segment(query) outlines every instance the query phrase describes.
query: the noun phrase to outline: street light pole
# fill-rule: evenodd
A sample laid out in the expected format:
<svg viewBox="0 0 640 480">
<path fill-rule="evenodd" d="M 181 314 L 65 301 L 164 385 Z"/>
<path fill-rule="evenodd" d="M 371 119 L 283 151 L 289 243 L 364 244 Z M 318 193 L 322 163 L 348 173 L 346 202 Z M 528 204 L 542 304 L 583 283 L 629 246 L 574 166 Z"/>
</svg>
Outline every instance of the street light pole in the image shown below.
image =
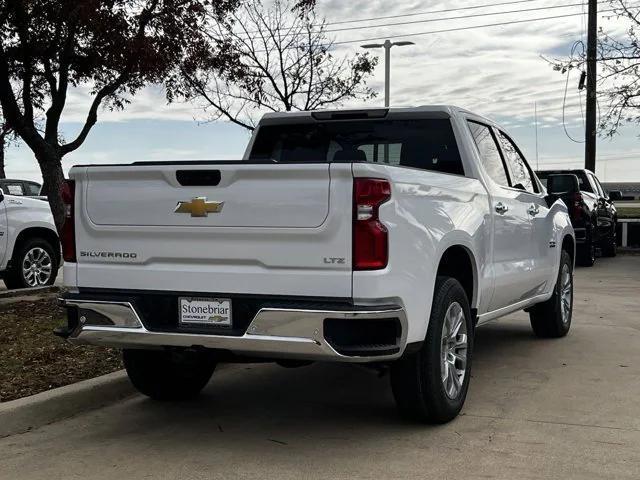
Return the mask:
<svg viewBox="0 0 640 480">
<path fill-rule="evenodd" d="M 362 48 L 368 49 L 383 48 L 385 49 L 385 106 L 387 109 L 390 105 L 390 66 L 391 57 L 390 53 L 393 46 L 403 46 L 414 45 L 414 42 L 406 41 L 392 42 L 387 39 L 383 44 L 368 44 L 362 45 Z M 383 147 L 384 155 L 384 162 L 388 164 L 389 162 L 389 144 L 385 143 Z"/>
<path fill-rule="evenodd" d="M 385 57 L 385 107 L 389 107 L 390 103 L 390 54 L 392 43 L 388 40 L 384 41 Z"/>
<path fill-rule="evenodd" d="M 384 43 L 380 44 L 368 44 L 362 45 L 362 48 L 368 49 L 383 48 L 385 49 L 385 107 L 390 107 L 390 67 L 391 57 L 390 52 L 392 47 L 397 46 L 403 46 L 414 45 L 414 43 L 409 41 L 405 41 L 393 42 L 387 39 Z"/>
</svg>

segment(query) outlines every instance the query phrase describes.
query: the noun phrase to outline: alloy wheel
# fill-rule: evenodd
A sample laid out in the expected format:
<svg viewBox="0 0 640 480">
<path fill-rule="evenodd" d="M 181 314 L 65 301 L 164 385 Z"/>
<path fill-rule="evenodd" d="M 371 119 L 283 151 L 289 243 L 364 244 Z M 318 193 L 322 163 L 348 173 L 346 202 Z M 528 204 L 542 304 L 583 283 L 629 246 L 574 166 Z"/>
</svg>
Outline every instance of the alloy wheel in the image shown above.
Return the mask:
<svg viewBox="0 0 640 480">
<path fill-rule="evenodd" d="M 448 308 L 444 319 L 441 337 L 441 377 L 444 389 L 448 397 L 452 399 L 457 398 L 462 388 L 465 378 L 466 372 L 468 345 L 467 325 L 463 307 L 457 302 L 453 302 Z"/>
<path fill-rule="evenodd" d="M 45 285 L 48 283 L 51 278 L 53 267 L 53 263 L 51 257 L 47 251 L 40 247 L 34 247 L 27 252 L 22 263 L 22 273 L 25 283 L 30 287 L 35 287 Z"/>
<path fill-rule="evenodd" d="M 560 292 L 562 323 L 566 324 L 569 322 L 571 316 L 572 304 L 572 295 L 573 291 L 572 284 L 572 277 L 569 265 L 565 263 L 563 266 L 560 281 Z"/>
</svg>

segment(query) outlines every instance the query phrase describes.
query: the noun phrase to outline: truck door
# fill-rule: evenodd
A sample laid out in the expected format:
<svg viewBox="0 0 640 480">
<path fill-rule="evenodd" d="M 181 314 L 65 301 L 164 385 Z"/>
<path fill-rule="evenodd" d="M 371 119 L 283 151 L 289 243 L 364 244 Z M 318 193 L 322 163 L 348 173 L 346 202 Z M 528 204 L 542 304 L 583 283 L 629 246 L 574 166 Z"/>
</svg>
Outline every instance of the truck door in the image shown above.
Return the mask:
<svg viewBox="0 0 640 480">
<path fill-rule="evenodd" d="M 533 296 L 547 292 L 553 287 L 548 282 L 555 282 L 555 276 L 554 272 L 556 252 L 562 246 L 554 244 L 556 239 L 552 238 L 554 230 L 549 217 L 549 210 L 544 195 L 534 177 L 531 169 L 521 151 L 510 137 L 506 133 L 497 130 L 497 139 L 502 149 L 503 155 L 509 171 L 512 185 L 522 192 L 520 199 L 524 204 L 525 209 L 531 223 L 531 237 L 529 254 L 531 258 L 533 269 L 530 276 L 529 296 Z"/>
<path fill-rule="evenodd" d="M 534 269 L 531 252 L 532 226 L 527 209 L 528 193 L 512 187 L 510 177 L 493 129 L 487 125 L 469 120 L 469 127 L 479 151 L 481 164 L 488 177 L 487 182 L 490 192 L 491 212 L 493 220 L 493 233 L 492 264 L 494 275 L 494 291 L 489 306 L 490 312 L 510 305 L 530 296 L 530 289 L 534 282 L 532 278 Z"/>
</svg>

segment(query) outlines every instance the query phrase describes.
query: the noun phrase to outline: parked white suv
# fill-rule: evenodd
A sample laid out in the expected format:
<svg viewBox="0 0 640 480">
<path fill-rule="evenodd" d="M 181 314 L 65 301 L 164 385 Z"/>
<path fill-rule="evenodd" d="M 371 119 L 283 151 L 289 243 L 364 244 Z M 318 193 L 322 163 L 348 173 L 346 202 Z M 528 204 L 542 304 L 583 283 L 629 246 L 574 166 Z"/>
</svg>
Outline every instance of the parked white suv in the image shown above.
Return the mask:
<svg viewBox="0 0 640 480">
<path fill-rule="evenodd" d="M 452 106 L 401 109 L 270 114 L 261 119 L 242 161 L 151 163 L 73 167 L 65 193 L 69 214 L 66 229 L 64 279 L 71 292 L 62 300 L 68 308 L 69 322 L 59 333 L 74 342 L 122 347 L 129 378 L 140 391 L 156 399 L 180 399 L 196 395 L 209 380 L 217 362 L 261 357 L 292 365 L 312 360 L 371 363 L 390 366 L 392 389 L 402 414 L 427 422 L 448 422 L 461 410 L 469 384 L 475 326 L 518 310 L 529 310 L 534 333 L 548 338 L 566 335 L 571 324 L 575 239 L 565 205 L 546 193 L 519 150 L 504 130 L 489 120 Z"/>
<path fill-rule="evenodd" d="M 51 285 L 55 282 L 61 258 L 60 244 L 49 205 L 46 201 L 22 196 L 16 196 L 5 194 L 0 191 L 0 276 L 9 289 Z"/>
</svg>

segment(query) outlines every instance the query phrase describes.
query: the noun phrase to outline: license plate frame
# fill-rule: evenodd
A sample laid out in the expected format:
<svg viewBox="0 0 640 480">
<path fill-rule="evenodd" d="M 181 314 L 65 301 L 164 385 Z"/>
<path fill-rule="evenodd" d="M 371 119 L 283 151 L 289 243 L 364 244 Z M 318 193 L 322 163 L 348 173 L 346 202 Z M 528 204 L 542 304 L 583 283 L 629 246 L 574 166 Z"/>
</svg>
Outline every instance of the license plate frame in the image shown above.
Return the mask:
<svg viewBox="0 0 640 480">
<path fill-rule="evenodd" d="M 230 298 L 216 297 L 179 297 L 178 302 L 178 322 L 180 326 L 196 327 L 201 326 L 213 327 L 232 328 L 233 323 L 232 310 L 232 303 Z"/>
</svg>

